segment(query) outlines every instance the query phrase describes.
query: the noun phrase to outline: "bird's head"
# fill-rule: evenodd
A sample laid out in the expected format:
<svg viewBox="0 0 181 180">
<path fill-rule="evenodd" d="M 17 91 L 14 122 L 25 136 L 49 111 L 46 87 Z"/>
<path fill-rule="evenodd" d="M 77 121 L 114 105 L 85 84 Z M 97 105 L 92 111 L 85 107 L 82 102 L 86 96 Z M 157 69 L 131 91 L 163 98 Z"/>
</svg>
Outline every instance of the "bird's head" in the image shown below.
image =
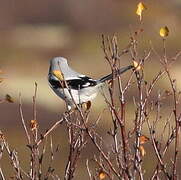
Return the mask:
<svg viewBox="0 0 181 180">
<path fill-rule="evenodd" d="M 63 57 L 53 57 L 55 58 L 51 59 L 50 63 L 49 74 L 52 74 L 53 75 L 61 81 L 65 80 L 64 79 L 64 76 L 62 70 L 63 67 L 67 67 L 68 66 L 67 61 L 67 59 Z"/>
</svg>

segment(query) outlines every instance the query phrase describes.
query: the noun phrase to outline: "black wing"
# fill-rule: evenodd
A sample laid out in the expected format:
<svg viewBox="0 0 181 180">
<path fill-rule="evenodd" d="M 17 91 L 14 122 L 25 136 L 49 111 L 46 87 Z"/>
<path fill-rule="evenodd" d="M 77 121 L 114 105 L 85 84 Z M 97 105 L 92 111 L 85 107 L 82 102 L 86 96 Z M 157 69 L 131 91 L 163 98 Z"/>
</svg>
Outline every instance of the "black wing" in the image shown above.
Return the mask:
<svg viewBox="0 0 181 180">
<path fill-rule="evenodd" d="M 72 89 L 77 90 L 82 89 L 88 87 L 94 86 L 97 85 L 97 81 L 92 79 L 91 78 L 86 76 L 81 76 L 83 77 L 79 77 L 79 79 L 75 79 L 67 80 L 66 82 L 69 88 Z M 66 86 L 65 82 L 64 81 L 60 81 L 56 79 L 52 78 L 54 77 L 49 77 L 49 82 L 53 88 L 57 89 L 60 88 L 65 88 Z"/>
<path fill-rule="evenodd" d="M 77 90 L 89 87 L 97 85 L 97 81 L 94 80 L 89 77 L 85 76 L 81 76 L 83 77 L 78 77 L 81 79 L 76 79 L 68 80 L 66 81 L 68 85 L 71 89 L 73 89 Z"/>
</svg>

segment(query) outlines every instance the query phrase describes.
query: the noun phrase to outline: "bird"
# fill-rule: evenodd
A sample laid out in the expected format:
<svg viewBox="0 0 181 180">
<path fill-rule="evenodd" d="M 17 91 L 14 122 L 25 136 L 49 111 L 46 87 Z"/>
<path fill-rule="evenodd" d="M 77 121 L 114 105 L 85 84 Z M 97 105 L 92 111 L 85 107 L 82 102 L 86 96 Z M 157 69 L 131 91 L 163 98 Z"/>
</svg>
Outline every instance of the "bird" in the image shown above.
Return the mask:
<svg viewBox="0 0 181 180">
<path fill-rule="evenodd" d="M 49 69 L 48 78 L 49 85 L 54 92 L 58 96 L 66 102 L 68 110 L 71 110 L 75 105 L 79 105 L 85 103 L 86 103 L 94 99 L 97 95 L 100 89 L 101 86 L 105 84 L 106 81 L 112 80 L 113 76 L 113 74 L 112 73 L 100 78 L 100 79 L 95 80 L 90 77 L 75 71 L 70 67 L 69 66 L 66 58 L 62 57 L 55 57 L 50 60 L 50 65 Z M 117 70 L 115 74 L 117 76 L 135 67 L 132 65 L 128 65 L 130 66 L 123 67 Z"/>
</svg>

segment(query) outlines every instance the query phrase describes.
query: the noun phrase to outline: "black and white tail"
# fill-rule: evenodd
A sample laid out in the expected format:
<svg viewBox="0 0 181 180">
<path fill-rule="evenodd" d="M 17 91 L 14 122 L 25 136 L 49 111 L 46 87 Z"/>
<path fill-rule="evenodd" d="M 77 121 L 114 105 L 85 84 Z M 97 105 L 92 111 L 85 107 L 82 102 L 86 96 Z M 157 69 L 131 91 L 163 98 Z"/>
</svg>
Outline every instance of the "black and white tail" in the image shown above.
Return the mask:
<svg viewBox="0 0 181 180">
<path fill-rule="evenodd" d="M 129 65 L 129 66 L 121 68 L 116 72 L 115 76 L 116 76 L 120 75 L 129 70 L 135 67 L 133 65 Z M 110 74 L 105 76 L 98 80 L 98 82 L 104 82 L 112 79 L 113 78 L 113 74 L 112 73 Z"/>
</svg>

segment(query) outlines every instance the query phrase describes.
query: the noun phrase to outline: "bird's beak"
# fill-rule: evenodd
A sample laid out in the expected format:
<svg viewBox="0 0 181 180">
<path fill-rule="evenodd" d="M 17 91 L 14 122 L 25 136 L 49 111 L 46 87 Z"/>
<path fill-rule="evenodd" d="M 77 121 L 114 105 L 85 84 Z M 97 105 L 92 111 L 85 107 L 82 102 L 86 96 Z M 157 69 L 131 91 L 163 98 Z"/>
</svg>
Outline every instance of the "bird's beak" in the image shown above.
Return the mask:
<svg viewBox="0 0 181 180">
<path fill-rule="evenodd" d="M 55 70 L 52 72 L 54 76 L 58 78 L 60 81 L 63 81 L 64 79 L 63 73 L 59 70 Z"/>
</svg>

